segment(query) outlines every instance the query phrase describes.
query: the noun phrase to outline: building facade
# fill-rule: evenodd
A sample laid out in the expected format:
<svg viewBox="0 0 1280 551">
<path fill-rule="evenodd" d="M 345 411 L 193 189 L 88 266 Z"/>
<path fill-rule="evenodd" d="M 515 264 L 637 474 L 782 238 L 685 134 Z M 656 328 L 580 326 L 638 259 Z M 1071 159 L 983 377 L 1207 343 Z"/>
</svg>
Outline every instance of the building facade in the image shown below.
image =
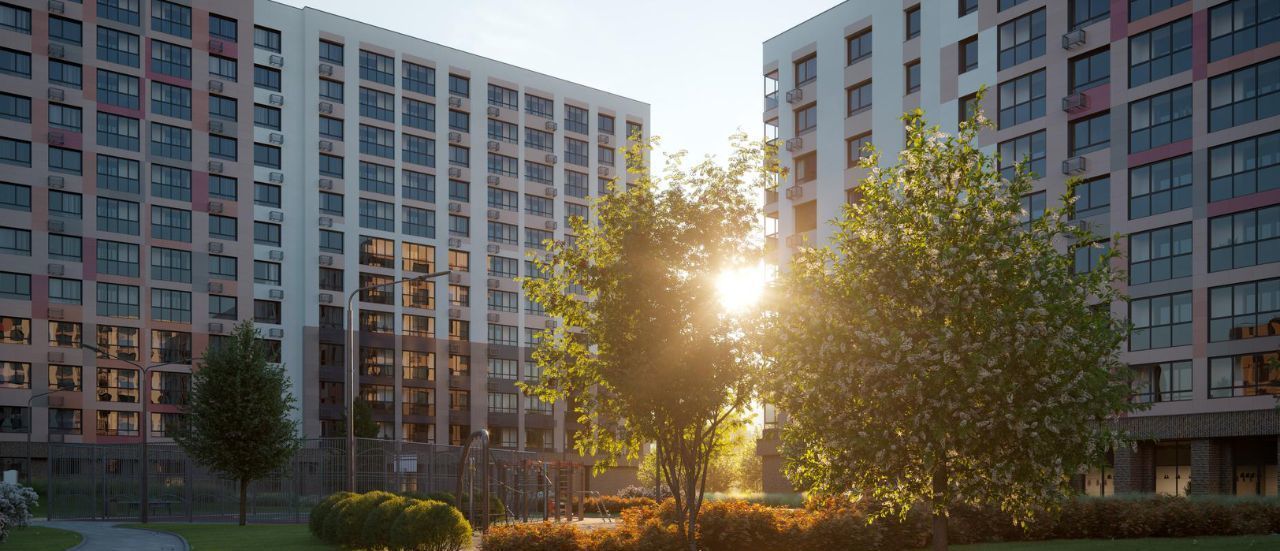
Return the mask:
<svg viewBox="0 0 1280 551">
<path fill-rule="evenodd" d="M 238 320 L 252 319 L 289 375 L 305 437 L 335 436 L 341 429 L 344 406 L 344 310 L 347 294 L 360 287 L 450 268 L 449 277 L 362 294 L 357 304 L 359 395 L 370 404 L 382 438 L 456 445 L 473 429 L 488 428 L 497 446 L 555 454 L 572 449 L 563 405 L 529 401 L 514 384 L 539 375 L 528 355 L 537 333 L 553 323 L 526 298 L 514 278 L 531 275 L 527 255 L 542 253 L 544 239 L 573 240 L 566 230 L 570 217 L 590 217 L 589 202 L 626 173 L 621 151 L 630 136 L 647 136 L 648 104 L 309 8 L 300 9 L 269 1 L 223 2 L 196 0 L 13 1 L 0 6 L 0 292 L 0 458 L 20 469 L 28 437 L 38 459 L 48 441 L 113 443 L 167 440 L 190 382 L 191 361 L 229 332 Z M 140 419 L 142 400 L 148 400 L 149 424 Z"/>
<path fill-rule="evenodd" d="M 856 187 L 865 173 L 854 166 L 862 143 L 871 142 L 890 160 L 903 146 L 902 112 L 919 107 L 931 122 L 951 131 L 975 104 L 974 93 L 986 86 L 982 109 L 996 126 L 980 134 L 981 145 L 1000 154 L 1005 169 L 1024 158 L 1037 177 L 1024 205 L 1029 220 L 1060 204 L 1067 193 L 1077 194 L 1073 218 L 1100 236 L 1118 235 L 1119 265 L 1128 275 L 1122 289 L 1132 300 L 1112 305 L 1113 314 L 1135 325 L 1121 354 L 1134 376 L 1132 400 L 1151 406 L 1118 422 L 1138 439 L 1136 447 L 1115 450 L 1110 465 L 1080 480 L 1088 493 L 1141 492 L 1192 494 L 1276 495 L 1279 418 L 1275 410 L 1280 371 L 1267 365 L 1280 347 L 1280 109 L 1280 3 L 1257 0 L 908 0 L 885 3 L 846 1 L 764 43 L 765 133 L 779 139 L 789 178 L 766 195 L 767 246 L 781 266 L 799 246 L 827 241 L 843 204 L 857 199 Z M 766 410 L 766 437 L 758 443 L 766 468 L 766 491 L 788 486 L 778 474 L 776 427 L 786 416 Z M 1089 270 L 1098 260 L 1098 249 L 1073 249 L 1077 270 Z"/>
</svg>

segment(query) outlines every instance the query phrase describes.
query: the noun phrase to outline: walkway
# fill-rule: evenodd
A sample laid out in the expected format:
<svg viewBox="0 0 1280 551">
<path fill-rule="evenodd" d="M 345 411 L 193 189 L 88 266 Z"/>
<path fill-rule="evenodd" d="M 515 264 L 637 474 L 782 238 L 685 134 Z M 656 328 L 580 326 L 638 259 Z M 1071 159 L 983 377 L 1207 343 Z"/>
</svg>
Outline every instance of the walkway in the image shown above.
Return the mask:
<svg viewBox="0 0 1280 551">
<path fill-rule="evenodd" d="M 182 539 L 172 534 L 142 530 L 116 527 L 114 522 L 76 521 L 50 521 L 37 523 L 38 525 L 78 532 L 84 538 L 81 544 L 74 549 L 78 550 L 127 551 L 185 551 L 189 548 Z"/>
</svg>

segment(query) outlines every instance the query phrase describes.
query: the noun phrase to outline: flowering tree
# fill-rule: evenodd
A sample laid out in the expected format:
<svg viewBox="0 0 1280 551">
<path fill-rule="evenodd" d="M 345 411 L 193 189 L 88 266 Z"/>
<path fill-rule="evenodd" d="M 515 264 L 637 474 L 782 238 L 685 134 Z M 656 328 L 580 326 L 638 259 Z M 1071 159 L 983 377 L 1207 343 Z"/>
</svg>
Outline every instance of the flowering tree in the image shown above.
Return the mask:
<svg viewBox="0 0 1280 551">
<path fill-rule="evenodd" d="M 1024 521 L 1037 506 L 1050 506 L 1068 490 L 1070 478 L 1095 463 L 1113 438 L 1107 420 L 1130 409 L 1123 367 L 1116 355 L 1125 330 L 1108 309 L 1118 299 L 1108 252 L 1093 272 L 1075 274 L 1065 245 L 1094 243 L 1095 237 L 1067 223 L 1065 211 L 1048 210 L 1041 219 L 1027 221 L 1019 199 L 1031 190 L 1030 178 L 1021 165 L 1012 181 L 1002 178 L 996 159 L 981 152 L 973 143 L 985 120 L 980 113 L 952 136 L 928 127 L 918 111 L 904 117 L 909 138 L 896 166 L 880 168 L 874 151 L 863 162 L 870 175 L 861 185 L 862 200 L 844 210 L 830 247 L 801 251 L 779 282 L 765 336 L 775 381 L 770 399 L 790 415 L 782 433 L 787 475 L 795 482 L 825 494 L 855 492 L 885 506 L 880 514 L 902 514 L 919 503 L 932 509 L 934 549 L 946 549 L 946 517 L 952 504 L 995 504 Z"/>
<path fill-rule="evenodd" d="M 676 155 L 661 179 L 651 179 L 642 163 L 649 144 L 638 145 L 627 152 L 628 167 L 640 176 L 636 184 L 614 190 L 596 204 L 598 225 L 575 217 L 570 225 L 577 243 L 551 242 L 549 260 L 534 258 L 537 273 L 522 279 L 527 295 L 562 325 L 542 332 L 532 358 L 545 369 L 541 380 L 524 387 L 527 392 L 548 401 L 569 400 L 570 412 L 585 427 L 576 433 L 575 445 L 580 454 L 605 456 L 598 469 L 623 456 L 634 458 L 643 442 L 656 442 L 658 471 L 673 495 L 681 532 L 691 549 L 696 549 L 695 530 L 711 458 L 753 395 L 754 381 L 736 317 L 726 316 L 719 303 L 715 279 L 723 270 L 757 262 L 761 250 L 750 238 L 758 228 L 755 195 L 760 189 L 760 169 L 767 148 L 743 144 L 741 136 L 726 167 L 709 159 L 687 168 Z"/>
</svg>

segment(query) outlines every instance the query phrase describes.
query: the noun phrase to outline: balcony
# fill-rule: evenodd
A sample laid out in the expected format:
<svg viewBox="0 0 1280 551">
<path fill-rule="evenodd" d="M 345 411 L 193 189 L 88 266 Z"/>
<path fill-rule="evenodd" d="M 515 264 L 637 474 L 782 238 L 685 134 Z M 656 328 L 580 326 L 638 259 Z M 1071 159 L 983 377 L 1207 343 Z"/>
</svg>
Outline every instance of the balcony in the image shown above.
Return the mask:
<svg viewBox="0 0 1280 551">
<path fill-rule="evenodd" d="M 779 104 L 778 99 L 778 94 L 776 90 L 765 95 L 764 100 L 764 107 L 765 111 L 769 111 L 777 109 Z"/>
</svg>

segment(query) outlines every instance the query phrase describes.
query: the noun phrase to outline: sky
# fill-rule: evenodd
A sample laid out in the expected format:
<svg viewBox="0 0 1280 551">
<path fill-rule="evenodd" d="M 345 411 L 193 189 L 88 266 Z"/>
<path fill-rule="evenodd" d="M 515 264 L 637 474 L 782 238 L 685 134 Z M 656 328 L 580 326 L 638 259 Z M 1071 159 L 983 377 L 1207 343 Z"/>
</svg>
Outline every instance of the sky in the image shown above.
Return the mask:
<svg viewBox="0 0 1280 551">
<path fill-rule="evenodd" d="M 603 2 L 582 0 L 280 0 L 296 7 L 308 6 L 649 103 L 651 107 L 651 133 L 662 137 L 661 152 L 687 150 L 692 160 L 711 153 L 723 159 L 728 153 L 728 136 L 740 129 L 757 138 L 762 135 L 762 42 L 836 4 L 839 0 L 644 0 Z"/>
</svg>

